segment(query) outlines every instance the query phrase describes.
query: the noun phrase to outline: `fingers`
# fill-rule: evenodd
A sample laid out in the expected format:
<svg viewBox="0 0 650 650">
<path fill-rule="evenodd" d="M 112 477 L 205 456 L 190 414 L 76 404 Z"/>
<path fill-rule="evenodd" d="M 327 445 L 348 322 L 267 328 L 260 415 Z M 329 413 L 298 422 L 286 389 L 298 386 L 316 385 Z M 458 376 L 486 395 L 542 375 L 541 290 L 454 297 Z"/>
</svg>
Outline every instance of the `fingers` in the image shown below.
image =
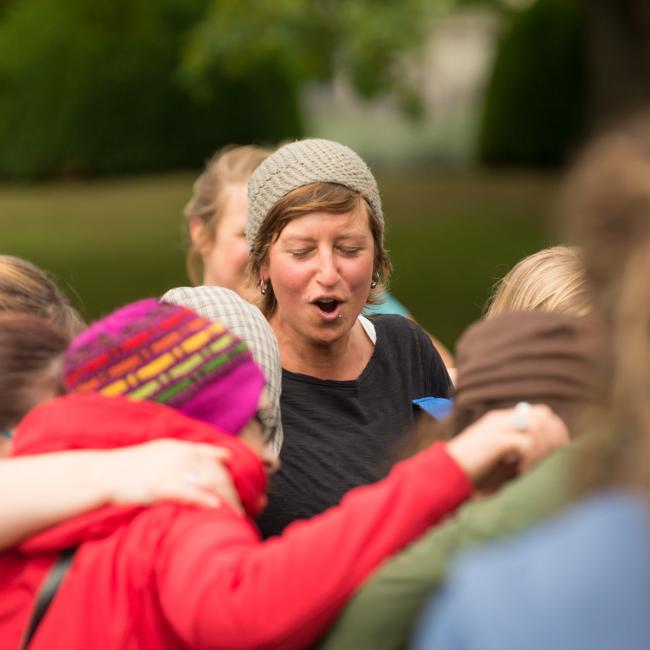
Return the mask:
<svg viewBox="0 0 650 650">
<path fill-rule="evenodd" d="M 525 428 L 518 427 L 514 436 L 509 437 L 509 444 L 512 448 L 512 453 L 518 455 L 518 463 L 520 472 L 526 472 L 534 466 L 554 450 L 569 443 L 569 432 L 564 422 L 547 405 L 533 405 L 527 413 L 528 422 Z"/>
<path fill-rule="evenodd" d="M 201 462 L 197 468 L 198 475 L 201 477 L 197 485 L 203 492 L 212 496 L 223 502 L 229 504 L 238 514 L 244 514 L 237 491 L 233 483 L 231 475 L 225 467 L 211 458 L 207 464 Z"/>
<path fill-rule="evenodd" d="M 187 463 L 185 481 L 193 484 L 199 494 L 204 498 L 210 501 L 215 499 L 220 503 L 228 503 L 239 515 L 244 513 L 230 473 L 223 463 L 231 457 L 228 449 L 195 442 L 192 446 L 191 454 Z"/>
<path fill-rule="evenodd" d="M 504 409 L 491 411 L 475 422 L 447 444 L 447 449 L 473 482 L 477 484 L 500 463 L 515 464 L 519 471 L 527 471 L 554 449 L 567 443 L 569 439 L 568 432 L 562 420 L 545 405 L 528 405 L 525 411 L 525 421 L 521 421 L 522 409 Z"/>
<path fill-rule="evenodd" d="M 173 441 L 183 445 L 190 444 L 196 452 L 203 454 L 205 456 L 214 460 L 223 461 L 229 460 L 231 456 L 230 450 L 226 448 L 212 445 L 205 443 L 186 443 L 182 441 Z"/>
<path fill-rule="evenodd" d="M 207 508 L 218 508 L 221 504 L 221 500 L 212 492 L 204 490 L 199 487 L 193 486 L 188 483 L 184 484 L 180 483 L 175 486 L 170 486 L 170 495 L 168 500 L 184 504 Z"/>
<path fill-rule="evenodd" d="M 106 453 L 108 465 L 105 472 L 111 483 L 108 490 L 111 502 L 117 504 L 134 504 L 147 505 L 162 501 L 172 501 L 204 507 L 217 507 L 226 503 L 237 513 L 243 514 L 243 510 L 231 476 L 225 464 L 230 458 L 230 450 L 202 443 L 194 443 L 170 439 L 161 439 L 144 444 Z"/>
</svg>

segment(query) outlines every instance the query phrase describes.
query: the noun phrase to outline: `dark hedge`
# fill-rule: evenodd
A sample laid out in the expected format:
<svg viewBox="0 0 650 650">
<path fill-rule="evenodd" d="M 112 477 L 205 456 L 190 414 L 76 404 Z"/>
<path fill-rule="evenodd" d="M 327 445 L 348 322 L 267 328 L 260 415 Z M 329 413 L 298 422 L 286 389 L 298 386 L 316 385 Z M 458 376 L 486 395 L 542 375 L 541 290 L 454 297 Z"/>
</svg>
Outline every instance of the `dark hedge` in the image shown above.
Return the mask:
<svg viewBox="0 0 650 650">
<path fill-rule="evenodd" d="M 482 161 L 489 164 L 528 165 L 553 165 L 561 163 L 579 142 L 586 128 L 586 79 L 584 46 L 585 34 L 585 22 L 580 0 L 539 0 L 530 7 L 516 14 L 502 35 L 486 97 L 480 134 L 479 155 Z"/>
<path fill-rule="evenodd" d="M 31 178 L 145 172 L 200 166 L 208 155 L 225 143 L 272 142 L 301 135 L 301 125 L 295 83 L 277 66 L 266 62 L 242 78 L 234 78 L 215 67 L 199 91 L 191 86 L 180 72 L 181 53 L 190 30 L 205 8 L 205 0 L 23 0 L 9 4 L 0 23 L 0 178 Z"/>
</svg>

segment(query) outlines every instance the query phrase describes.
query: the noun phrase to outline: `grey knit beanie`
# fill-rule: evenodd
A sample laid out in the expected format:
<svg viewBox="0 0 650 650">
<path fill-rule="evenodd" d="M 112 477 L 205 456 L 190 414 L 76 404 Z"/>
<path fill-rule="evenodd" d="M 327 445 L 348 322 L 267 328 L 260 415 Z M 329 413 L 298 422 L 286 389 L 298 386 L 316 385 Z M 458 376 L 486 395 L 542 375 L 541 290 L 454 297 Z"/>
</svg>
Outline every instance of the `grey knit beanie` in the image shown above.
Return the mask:
<svg viewBox="0 0 650 650">
<path fill-rule="evenodd" d="M 222 287 L 208 286 L 182 287 L 169 290 L 162 296 L 161 301 L 189 308 L 204 318 L 214 321 L 219 321 L 241 338 L 249 347 L 254 359 L 262 369 L 267 381 L 266 390 L 279 426 L 272 442 L 274 450 L 279 454 L 283 439 L 282 423 L 280 417 L 280 401 L 282 381 L 282 375 L 278 344 L 272 329 L 259 309 L 244 300 L 232 290 Z"/>
<path fill-rule="evenodd" d="M 249 202 L 246 235 L 249 252 L 252 251 L 255 240 L 260 228 L 273 206 L 284 196 L 293 190 L 312 183 L 320 182 L 340 184 L 364 195 L 380 224 L 382 242 L 383 238 L 384 221 L 378 188 L 374 177 L 365 162 L 347 146 L 324 139 L 307 139 L 291 143 L 280 148 L 260 164 L 251 177 L 248 184 L 248 196 Z"/>
</svg>

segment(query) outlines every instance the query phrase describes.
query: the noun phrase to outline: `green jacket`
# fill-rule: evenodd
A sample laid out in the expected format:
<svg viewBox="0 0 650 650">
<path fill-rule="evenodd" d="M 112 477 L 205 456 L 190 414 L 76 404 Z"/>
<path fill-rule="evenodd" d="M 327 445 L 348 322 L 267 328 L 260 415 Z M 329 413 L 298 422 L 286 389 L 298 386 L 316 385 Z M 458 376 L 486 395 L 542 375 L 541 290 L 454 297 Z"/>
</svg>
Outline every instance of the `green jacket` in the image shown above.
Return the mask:
<svg viewBox="0 0 650 650">
<path fill-rule="evenodd" d="M 408 645 L 413 627 L 421 610 L 435 589 L 439 587 L 453 559 L 463 550 L 516 533 L 537 521 L 553 515 L 570 500 L 573 460 L 580 445 L 574 444 L 559 451 L 526 475 L 512 482 L 491 498 L 469 502 L 459 510 L 454 518 L 434 528 L 402 553 L 382 567 L 356 594 L 327 635 L 317 647 L 321 650 L 391 650 L 404 648 Z"/>
</svg>

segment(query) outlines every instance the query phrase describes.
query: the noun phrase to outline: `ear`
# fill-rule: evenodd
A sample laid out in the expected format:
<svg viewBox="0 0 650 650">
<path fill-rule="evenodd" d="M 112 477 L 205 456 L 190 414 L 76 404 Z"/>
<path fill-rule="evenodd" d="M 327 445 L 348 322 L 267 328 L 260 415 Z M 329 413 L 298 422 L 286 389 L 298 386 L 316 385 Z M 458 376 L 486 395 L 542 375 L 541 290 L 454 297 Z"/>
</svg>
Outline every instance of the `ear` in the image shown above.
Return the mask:
<svg viewBox="0 0 650 650">
<path fill-rule="evenodd" d="M 268 259 L 260 266 L 259 273 L 259 278 L 261 282 L 269 282 L 270 278 Z"/>
<path fill-rule="evenodd" d="M 207 232 L 207 227 L 201 219 L 195 217 L 189 220 L 188 228 L 191 240 L 194 247 L 201 255 L 205 255 L 207 252 L 206 248 L 210 239 Z"/>
</svg>

